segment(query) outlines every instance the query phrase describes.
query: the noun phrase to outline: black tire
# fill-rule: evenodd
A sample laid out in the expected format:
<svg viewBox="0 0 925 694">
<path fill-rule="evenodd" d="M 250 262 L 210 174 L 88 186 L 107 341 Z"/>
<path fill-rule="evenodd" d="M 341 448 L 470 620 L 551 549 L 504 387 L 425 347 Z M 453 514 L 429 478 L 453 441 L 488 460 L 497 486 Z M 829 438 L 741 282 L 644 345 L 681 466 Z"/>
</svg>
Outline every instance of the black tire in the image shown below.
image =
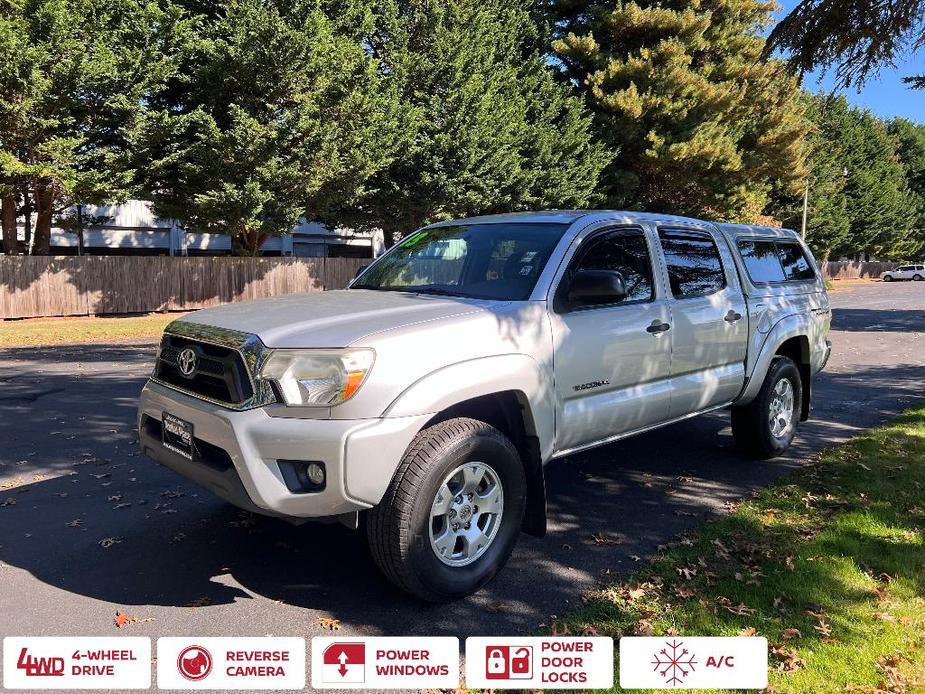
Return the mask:
<svg viewBox="0 0 925 694">
<path fill-rule="evenodd" d="M 886 275 L 883 277 L 883 281 L 886 282 L 892 282 L 893 280 L 892 276 L 890 275 Z"/>
<path fill-rule="evenodd" d="M 915 274 L 912 279 L 914 280 L 912 281 L 921 281 L 923 280 L 923 276 L 919 274 Z"/>
<path fill-rule="evenodd" d="M 399 588 L 427 601 L 443 602 L 467 596 L 478 590 L 493 578 L 508 560 L 521 530 L 526 501 L 526 482 L 524 468 L 516 449 L 507 437 L 495 428 L 483 422 L 467 418 L 454 418 L 422 430 L 411 443 L 381 502 L 367 514 L 367 538 L 374 560 L 386 577 Z M 444 480 L 456 467 L 471 461 L 484 462 L 498 474 L 503 492 L 503 510 L 497 531 L 484 553 L 467 566 L 449 566 L 438 558 L 430 540 L 431 508 L 438 490 Z"/>
<path fill-rule="evenodd" d="M 769 459 L 781 455 L 790 445 L 797 431 L 801 411 L 802 397 L 802 386 L 799 368 L 790 358 L 779 356 L 773 359 L 757 397 L 750 404 L 732 408 L 732 430 L 736 444 L 741 451 L 760 459 Z M 773 434 L 770 422 L 771 404 L 775 397 L 774 389 L 781 379 L 788 379 L 793 389 L 793 399 L 792 426 L 779 438 Z"/>
</svg>

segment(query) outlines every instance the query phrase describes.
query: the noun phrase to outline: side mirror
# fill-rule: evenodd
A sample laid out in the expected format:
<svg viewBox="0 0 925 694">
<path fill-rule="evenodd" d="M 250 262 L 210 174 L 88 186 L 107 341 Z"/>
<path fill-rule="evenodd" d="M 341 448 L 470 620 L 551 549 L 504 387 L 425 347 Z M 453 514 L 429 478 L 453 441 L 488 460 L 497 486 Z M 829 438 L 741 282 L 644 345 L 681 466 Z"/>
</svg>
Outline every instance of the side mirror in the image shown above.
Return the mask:
<svg viewBox="0 0 925 694">
<path fill-rule="evenodd" d="M 357 279 L 364 271 L 370 267 L 368 264 L 366 265 L 362 265 L 358 267 L 355 274 L 354 279 Z"/>
<path fill-rule="evenodd" d="M 624 278 L 621 273 L 614 271 L 584 270 L 576 273 L 572 278 L 568 286 L 567 299 L 570 308 L 586 306 L 615 304 L 626 298 L 627 294 Z"/>
</svg>

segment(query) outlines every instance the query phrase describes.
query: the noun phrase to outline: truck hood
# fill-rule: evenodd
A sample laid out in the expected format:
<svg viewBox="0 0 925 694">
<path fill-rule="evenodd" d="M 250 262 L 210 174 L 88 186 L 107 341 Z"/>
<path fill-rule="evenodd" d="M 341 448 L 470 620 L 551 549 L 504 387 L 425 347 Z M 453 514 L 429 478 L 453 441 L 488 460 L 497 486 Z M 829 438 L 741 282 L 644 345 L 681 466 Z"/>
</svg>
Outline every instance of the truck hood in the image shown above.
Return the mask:
<svg viewBox="0 0 925 694">
<path fill-rule="evenodd" d="M 416 294 L 403 292 L 364 290 L 337 290 L 292 295 L 233 304 L 202 310 L 179 319 L 184 322 L 213 326 L 258 335 L 265 345 L 272 348 L 336 348 L 347 347 L 375 333 L 394 330 L 406 326 L 475 313 L 489 312 L 489 307 L 497 309 L 502 303 L 470 299 Z"/>
</svg>

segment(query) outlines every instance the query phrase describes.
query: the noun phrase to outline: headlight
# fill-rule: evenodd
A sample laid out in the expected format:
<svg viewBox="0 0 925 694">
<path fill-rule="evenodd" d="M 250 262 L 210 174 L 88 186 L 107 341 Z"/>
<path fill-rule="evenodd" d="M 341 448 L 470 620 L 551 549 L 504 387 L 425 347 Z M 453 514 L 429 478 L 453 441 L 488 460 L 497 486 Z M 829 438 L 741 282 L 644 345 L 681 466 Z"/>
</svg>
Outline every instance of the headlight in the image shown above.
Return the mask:
<svg viewBox="0 0 925 694">
<path fill-rule="evenodd" d="M 331 350 L 293 350 L 284 349 L 273 351 L 263 366 L 260 373 L 261 378 L 274 381 L 278 386 L 287 404 L 291 406 L 333 406 L 349 400 L 361 387 L 373 364 L 374 352 L 369 349 Z"/>
</svg>

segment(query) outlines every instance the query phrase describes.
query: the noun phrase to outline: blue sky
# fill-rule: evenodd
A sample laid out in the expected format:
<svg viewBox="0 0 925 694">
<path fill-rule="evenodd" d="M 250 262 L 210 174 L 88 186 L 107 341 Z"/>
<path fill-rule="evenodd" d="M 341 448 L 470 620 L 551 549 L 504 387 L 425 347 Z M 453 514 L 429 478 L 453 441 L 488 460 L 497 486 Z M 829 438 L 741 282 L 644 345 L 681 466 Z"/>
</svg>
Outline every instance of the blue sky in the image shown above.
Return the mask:
<svg viewBox="0 0 925 694">
<path fill-rule="evenodd" d="M 843 90 L 848 99 L 855 105 L 868 108 L 879 116 L 886 118 L 901 116 L 919 122 L 925 123 L 925 90 L 910 90 L 901 81 L 904 76 L 919 74 L 925 74 L 925 53 L 921 52 L 914 56 L 906 56 L 904 60 L 899 61 L 896 68 L 883 68 L 878 77 L 872 77 L 860 92 L 855 88 Z M 831 91 L 835 82 L 833 73 L 825 75 L 812 74 L 806 77 L 804 86 L 813 91 L 823 90 Z M 798 0 L 777 0 L 783 8 L 778 14 L 779 18 L 798 4 Z"/>
</svg>

